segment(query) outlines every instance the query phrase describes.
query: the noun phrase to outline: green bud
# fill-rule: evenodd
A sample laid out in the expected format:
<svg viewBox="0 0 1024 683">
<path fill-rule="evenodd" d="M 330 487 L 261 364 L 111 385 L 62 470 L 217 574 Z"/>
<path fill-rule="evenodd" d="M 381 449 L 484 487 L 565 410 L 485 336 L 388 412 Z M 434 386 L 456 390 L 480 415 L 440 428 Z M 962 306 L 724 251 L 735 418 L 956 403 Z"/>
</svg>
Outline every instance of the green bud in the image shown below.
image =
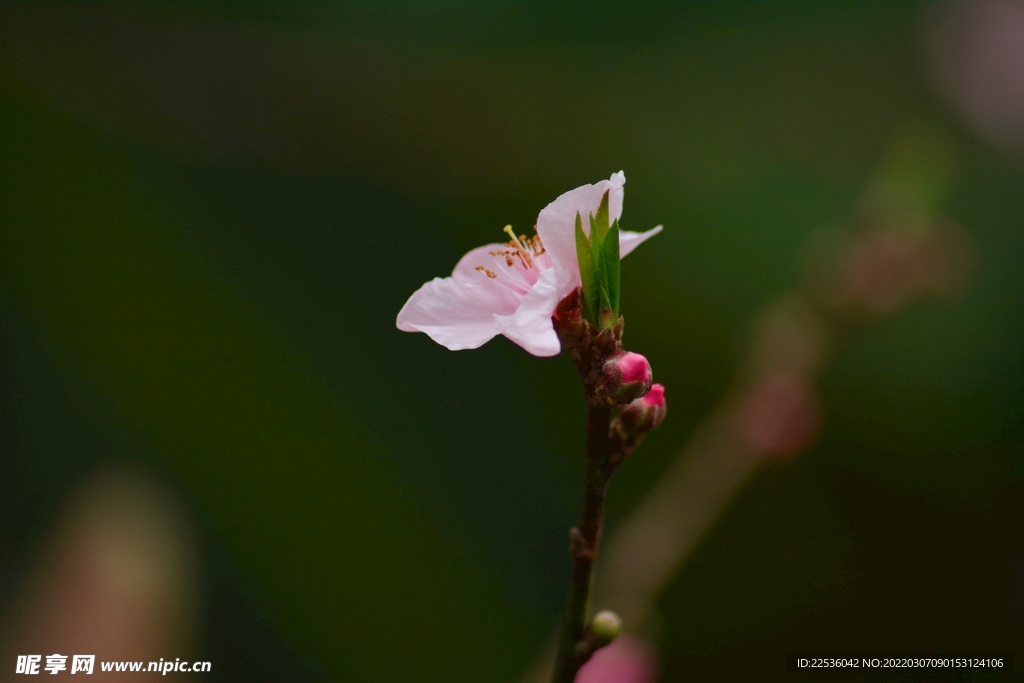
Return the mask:
<svg viewBox="0 0 1024 683">
<path fill-rule="evenodd" d="M 589 629 L 595 640 L 603 645 L 607 644 L 613 641 L 620 633 L 622 624 L 621 619 L 615 612 L 608 610 L 603 610 L 595 615 L 590 624 Z"/>
</svg>

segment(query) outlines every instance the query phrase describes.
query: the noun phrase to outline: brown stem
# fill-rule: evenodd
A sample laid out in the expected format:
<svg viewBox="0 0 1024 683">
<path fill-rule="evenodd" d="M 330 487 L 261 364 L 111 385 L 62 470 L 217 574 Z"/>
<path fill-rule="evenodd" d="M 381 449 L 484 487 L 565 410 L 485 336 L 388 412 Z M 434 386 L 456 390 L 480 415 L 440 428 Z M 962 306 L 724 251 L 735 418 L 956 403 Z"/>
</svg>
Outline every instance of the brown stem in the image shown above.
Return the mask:
<svg viewBox="0 0 1024 683">
<path fill-rule="evenodd" d="M 572 577 L 565 615 L 559 641 L 553 679 L 553 683 L 572 683 L 578 671 L 597 648 L 583 647 L 592 572 L 599 548 L 607 488 L 610 477 L 621 458 L 608 434 L 610 411 L 608 407 L 590 403 L 588 407 L 586 448 L 587 454 L 584 482 L 584 496 L 581 523 L 570 531 L 570 551 L 572 559 Z"/>
</svg>

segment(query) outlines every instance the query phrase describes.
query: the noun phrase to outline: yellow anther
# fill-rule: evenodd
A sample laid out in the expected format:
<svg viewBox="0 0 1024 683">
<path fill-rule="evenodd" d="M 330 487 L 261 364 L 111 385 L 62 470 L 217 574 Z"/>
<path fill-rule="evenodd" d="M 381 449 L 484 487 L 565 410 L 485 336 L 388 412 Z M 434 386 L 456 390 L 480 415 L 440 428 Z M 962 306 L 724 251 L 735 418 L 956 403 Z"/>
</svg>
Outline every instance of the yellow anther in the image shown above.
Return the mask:
<svg viewBox="0 0 1024 683">
<path fill-rule="evenodd" d="M 511 225 L 506 225 L 504 231 L 511 237 L 512 241 L 519 250 L 525 251 L 525 248 L 515 234 Z"/>
</svg>

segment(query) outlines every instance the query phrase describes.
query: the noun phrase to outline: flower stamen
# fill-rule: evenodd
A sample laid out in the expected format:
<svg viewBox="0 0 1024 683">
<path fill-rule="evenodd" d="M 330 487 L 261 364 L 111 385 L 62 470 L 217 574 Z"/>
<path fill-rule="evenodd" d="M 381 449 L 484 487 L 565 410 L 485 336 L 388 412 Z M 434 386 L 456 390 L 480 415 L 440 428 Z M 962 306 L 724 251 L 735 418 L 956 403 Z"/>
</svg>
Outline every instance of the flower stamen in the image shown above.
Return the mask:
<svg viewBox="0 0 1024 683">
<path fill-rule="evenodd" d="M 539 265 L 535 262 L 536 258 L 547 253 L 538 234 L 528 238 L 525 234 L 517 236 L 513 230 L 512 225 L 507 225 L 503 230 L 511 237 L 511 241 L 502 245 L 508 248 L 488 252 L 490 256 L 502 258 L 509 269 L 515 270 L 517 262 L 522 266 L 523 270 L 538 273 L 545 267 L 544 263 Z M 481 265 L 477 265 L 474 269 L 493 279 L 498 279 L 498 273 Z M 532 285 L 532 280 L 528 283 Z"/>
<path fill-rule="evenodd" d="M 506 225 L 503 230 L 511 237 L 513 245 L 520 251 L 525 251 L 525 248 L 515 234 L 511 225 Z"/>
<path fill-rule="evenodd" d="M 539 235 L 528 238 L 525 234 L 517 237 L 510 224 L 503 229 L 513 240 L 506 245 L 511 249 L 489 252 L 493 256 L 503 256 L 508 267 L 513 267 L 517 258 L 525 270 L 539 269 L 534 262 L 534 258 L 546 253 Z"/>
</svg>

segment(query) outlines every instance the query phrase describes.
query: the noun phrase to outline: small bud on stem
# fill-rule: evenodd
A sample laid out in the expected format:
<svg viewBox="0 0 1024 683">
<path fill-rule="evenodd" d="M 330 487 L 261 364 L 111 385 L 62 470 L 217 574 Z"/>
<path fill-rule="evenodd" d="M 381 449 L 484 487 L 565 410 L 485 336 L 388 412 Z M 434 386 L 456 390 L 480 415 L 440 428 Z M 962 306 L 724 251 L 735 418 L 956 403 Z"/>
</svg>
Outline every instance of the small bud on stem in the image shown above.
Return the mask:
<svg viewBox="0 0 1024 683">
<path fill-rule="evenodd" d="M 611 421 L 609 433 L 611 439 L 620 444 L 624 452 L 628 454 L 638 445 L 649 432 L 661 424 L 666 416 L 667 410 L 663 386 L 659 384 L 653 384 L 648 392 L 642 397 L 634 400 L 627 405 L 621 408 Z"/>
<path fill-rule="evenodd" d="M 589 629 L 589 633 L 593 636 L 595 643 L 600 643 L 595 650 L 608 644 L 614 640 L 620 633 L 622 624 L 621 619 L 615 612 L 608 610 L 603 610 L 595 615 L 590 624 Z"/>
<path fill-rule="evenodd" d="M 625 404 L 645 395 L 650 390 L 652 381 L 652 373 L 650 365 L 646 358 L 640 354 L 626 351 L 619 351 L 608 358 L 602 367 L 603 381 L 602 387 L 610 402 L 614 404 Z"/>
<path fill-rule="evenodd" d="M 622 620 L 615 612 L 604 610 L 595 615 L 577 643 L 575 648 L 573 664 L 577 670 L 585 664 L 599 650 L 608 645 L 617 638 L 621 630 Z"/>
</svg>

